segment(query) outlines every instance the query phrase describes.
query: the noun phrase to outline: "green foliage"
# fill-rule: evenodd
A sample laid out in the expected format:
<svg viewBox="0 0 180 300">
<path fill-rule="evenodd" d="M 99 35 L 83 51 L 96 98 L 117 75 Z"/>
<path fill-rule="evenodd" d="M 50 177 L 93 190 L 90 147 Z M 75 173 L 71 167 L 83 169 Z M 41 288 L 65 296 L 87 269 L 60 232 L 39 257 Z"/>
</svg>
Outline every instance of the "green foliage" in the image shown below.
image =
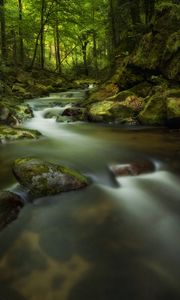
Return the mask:
<svg viewBox="0 0 180 300">
<path fill-rule="evenodd" d="M 62 72 L 72 76 L 87 74 L 97 76 L 106 68 L 110 65 L 112 67 L 118 53 L 131 53 L 145 32 L 151 32 L 150 28 L 155 17 L 155 7 L 159 14 L 173 7 L 172 13 L 178 15 L 180 6 L 173 1 L 161 0 L 157 1 L 141 0 L 77 0 L 23 0 L 19 1 L 15 0 L 4 1 L 1 11 L 1 36 L 4 36 L 4 40 L 1 39 L 1 58 L 7 56 L 7 65 L 22 65 L 25 67 L 47 68 L 53 71 Z M 170 37 L 165 53 L 166 56 L 173 54 L 179 46 L 178 35 Z M 44 8 L 42 13 L 42 3 L 44 3 Z M 22 13 L 20 6 L 20 1 L 22 4 Z M 2 17 L 2 11 L 4 14 L 4 21 Z M 41 64 L 43 59 L 46 64 Z M 6 31 L 2 33 L 2 28 Z M 175 43 L 171 45 L 175 38 Z"/>
</svg>

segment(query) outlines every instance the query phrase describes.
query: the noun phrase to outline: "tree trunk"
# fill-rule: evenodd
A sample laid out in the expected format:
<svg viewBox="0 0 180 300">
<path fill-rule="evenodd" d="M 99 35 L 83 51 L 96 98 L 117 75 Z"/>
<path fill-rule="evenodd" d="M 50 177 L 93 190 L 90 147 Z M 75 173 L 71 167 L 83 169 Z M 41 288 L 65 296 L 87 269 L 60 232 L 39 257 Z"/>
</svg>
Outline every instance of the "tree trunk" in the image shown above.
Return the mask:
<svg viewBox="0 0 180 300">
<path fill-rule="evenodd" d="M 51 6 L 49 8 L 48 12 L 47 12 L 45 20 L 44 19 L 44 18 L 43 17 L 44 22 L 43 20 L 43 23 L 41 23 L 40 29 L 36 37 L 35 45 L 32 61 L 29 67 L 29 69 L 32 69 L 34 65 L 36 58 L 37 52 L 39 41 L 39 39 L 42 34 L 43 31 L 44 33 L 44 27 L 48 21 L 48 19 L 52 11 L 53 6 L 54 4 L 54 0 L 52 0 Z"/>
<path fill-rule="evenodd" d="M 6 36 L 6 30 L 5 21 L 4 4 L 4 0 L 0 0 L 0 16 L 1 32 L 1 49 L 2 59 L 5 63 L 7 60 L 7 53 Z"/>
<path fill-rule="evenodd" d="M 133 26 L 134 25 L 135 25 L 139 23 L 141 23 L 140 12 L 140 0 L 129 0 L 130 6 L 130 12 Z"/>
<path fill-rule="evenodd" d="M 109 10 L 110 24 L 110 28 L 111 42 L 109 54 L 109 58 L 111 63 L 111 67 L 113 68 L 115 63 L 115 58 L 116 42 L 116 31 L 115 18 L 114 5 L 113 0 L 109 0 Z"/>
<path fill-rule="evenodd" d="M 88 41 L 84 41 L 83 43 L 82 41 L 82 50 L 83 56 L 84 70 L 86 76 L 88 76 L 89 71 L 88 73 L 87 57 L 87 49 Z"/>
<path fill-rule="evenodd" d="M 144 8 L 146 20 L 146 24 L 149 24 L 151 21 L 154 14 L 155 8 L 155 0 L 144 0 Z"/>
<path fill-rule="evenodd" d="M 44 55 L 44 21 L 45 5 L 45 0 L 42 0 L 41 5 L 41 26 L 40 41 L 40 64 L 42 71 L 44 68 L 44 60 L 45 62 Z"/>
<path fill-rule="evenodd" d="M 18 0 L 19 6 L 19 45 L 20 49 L 19 54 L 19 60 L 22 65 L 24 64 L 24 46 L 22 34 L 22 0 Z"/>
<path fill-rule="evenodd" d="M 60 47 L 60 37 L 58 25 L 58 21 L 56 18 L 55 28 L 56 44 L 56 64 L 58 73 L 62 74 L 61 73 L 62 71 L 61 68 L 61 62 Z"/>
<path fill-rule="evenodd" d="M 98 67 L 97 52 L 97 45 L 96 38 L 95 23 L 95 1 L 93 0 L 92 5 L 92 11 L 93 27 L 93 54 L 94 60 L 95 74 L 97 80 L 98 77 Z"/>
<path fill-rule="evenodd" d="M 13 39 L 13 60 L 15 67 L 17 64 L 17 46 L 16 35 L 15 31 L 12 31 Z"/>
</svg>

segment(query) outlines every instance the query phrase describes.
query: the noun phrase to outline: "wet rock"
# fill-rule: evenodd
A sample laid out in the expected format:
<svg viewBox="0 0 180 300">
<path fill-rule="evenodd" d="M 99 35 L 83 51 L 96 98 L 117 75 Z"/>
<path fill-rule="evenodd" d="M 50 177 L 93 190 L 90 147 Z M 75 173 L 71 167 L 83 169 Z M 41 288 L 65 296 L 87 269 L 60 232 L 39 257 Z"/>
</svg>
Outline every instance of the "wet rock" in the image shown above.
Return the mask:
<svg viewBox="0 0 180 300">
<path fill-rule="evenodd" d="M 36 196 L 40 196 L 53 195 L 61 192 L 65 192 L 82 188 L 88 185 L 88 181 L 86 177 L 75 171 L 69 168 L 59 165 L 53 164 L 49 162 L 44 161 L 37 158 L 29 157 L 21 158 L 15 160 L 13 167 L 13 172 L 16 178 L 20 184 L 29 190 L 31 195 Z"/>
<path fill-rule="evenodd" d="M 65 116 L 72 117 L 70 118 L 74 121 L 82 121 L 86 120 L 86 119 L 85 109 L 84 108 L 74 107 L 70 107 L 72 108 L 67 108 L 63 111 L 62 116 Z"/>
<path fill-rule="evenodd" d="M 19 212 L 23 206 L 23 201 L 20 196 L 14 193 L 7 191 L 0 191 L 0 230 L 6 226 L 8 224 L 17 218 Z"/>
<path fill-rule="evenodd" d="M 129 164 L 122 164 L 110 165 L 109 167 L 111 171 L 114 175 L 115 177 L 128 176 L 135 176 L 147 173 L 153 172 L 155 169 L 155 168 L 152 162 L 148 161 L 141 161 L 139 162 L 133 162 Z"/>
<path fill-rule="evenodd" d="M 73 119 L 71 117 L 59 115 L 58 117 L 57 115 L 56 122 L 62 123 L 60 122 L 66 123 L 73 122 Z"/>
<path fill-rule="evenodd" d="M 24 129 L 22 128 L 13 128 L 9 126 L 4 125 L 0 125 L 0 143 L 5 143 L 9 141 L 14 141 L 20 139 L 36 139 L 40 137 L 41 135 L 42 134 L 35 130 Z"/>
</svg>

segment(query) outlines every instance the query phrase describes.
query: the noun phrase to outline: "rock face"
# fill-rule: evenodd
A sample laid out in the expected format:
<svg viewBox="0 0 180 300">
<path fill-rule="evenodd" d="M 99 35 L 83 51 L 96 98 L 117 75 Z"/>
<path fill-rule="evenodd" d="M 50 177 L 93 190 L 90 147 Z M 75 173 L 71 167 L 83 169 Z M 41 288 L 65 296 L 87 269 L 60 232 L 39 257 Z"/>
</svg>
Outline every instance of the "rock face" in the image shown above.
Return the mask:
<svg viewBox="0 0 180 300">
<path fill-rule="evenodd" d="M 24 129 L 20 128 L 14 128 L 4 125 L 0 125 L 0 143 L 5 143 L 9 141 L 14 141 L 20 139 L 36 139 L 40 137 L 41 135 L 42 134 L 35 130 Z"/>
<path fill-rule="evenodd" d="M 23 202 L 20 196 L 11 192 L 7 191 L 0 191 L 0 230 L 15 219 L 16 219 L 20 210 L 23 206 Z"/>
<path fill-rule="evenodd" d="M 43 161 L 37 158 L 29 157 L 24 158 L 20 158 L 15 160 L 13 167 L 13 172 L 16 178 L 20 184 L 29 190 L 31 195 L 36 196 L 40 196 L 53 195 L 61 192 L 65 192 L 82 188 L 88 185 L 88 181 L 86 177 L 75 171 L 69 168 L 62 166 Z"/>
</svg>

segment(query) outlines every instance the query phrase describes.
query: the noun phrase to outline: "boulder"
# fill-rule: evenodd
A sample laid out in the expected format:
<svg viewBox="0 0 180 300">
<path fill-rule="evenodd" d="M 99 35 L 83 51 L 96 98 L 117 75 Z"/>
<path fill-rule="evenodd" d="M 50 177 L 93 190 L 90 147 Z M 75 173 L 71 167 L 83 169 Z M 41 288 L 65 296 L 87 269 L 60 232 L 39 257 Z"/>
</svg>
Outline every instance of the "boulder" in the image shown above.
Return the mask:
<svg viewBox="0 0 180 300">
<path fill-rule="evenodd" d="M 88 118 L 90 121 L 97 122 L 113 122 L 119 124 L 134 124 L 136 115 L 143 106 L 144 105 L 143 100 L 139 98 L 134 96 L 129 96 L 125 101 L 121 102 L 109 101 L 110 100 L 102 101 L 98 102 L 91 105 L 88 111 Z"/>
<path fill-rule="evenodd" d="M 166 101 L 167 109 L 167 125 L 171 128 L 180 128 L 180 98 L 170 97 L 168 97 Z"/>
<path fill-rule="evenodd" d="M 70 107 L 72 108 L 67 108 L 63 111 L 62 116 L 72 117 L 70 118 L 74 121 L 82 121 L 86 120 L 85 108 L 84 110 L 84 108 L 74 107 Z"/>
<path fill-rule="evenodd" d="M 147 173 L 153 172 L 155 169 L 155 168 L 152 162 L 148 161 L 136 161 L 138 162 L 134 162 L 127 164 L 122 164 L 110 165 L 110 167 L 109 168 L 114 175 L 115 177 L 130 176 L 136 176 Z"/>
<path fill-rule="evenodd" d="M 57 194 L 61 192 L 65 192 L 82 188 L 88 185 L 88 181 L 87 178 L 76 171 L 73 170 L 64 166 L 58 165 L 48 162 L 42 160 L 37 158 L 29 157 L 21 158 L 16 159 L 13 165 L 13 172 L 16 178 L 23 187 L 27 188 L 31 195 L 36 196 L 41 196 L 52 195 Z"/>
<path fill-rule="evenodd" d="M 33 117 L 33 113 L 31 108 L 27 105 L 26 104 L 22 104 L 16 103 L 17 102 L 13 99 L 9 99 L 9 100 L 4 99 L 3 99 L 1 104 L 0 102 L 0 123 L 1 123 L 13 126 L 23 122 L 25 120 Z"/>
<path fill-rule="evenodd" d="M 40 137 L 41 135 L 41 133 L 35 130 L 32 130 L 20 128 L 14 128 L 4 125 L 0 125 L 0 143 L 4 143 L 8 141 L 14 141 L 20 139 L 36 139 Z"/>
<path fill-rule="evenodd" d="M 8 224 L 17 218 L 18 214 L 20 210 L 23 206 L 23 201 L 20 196 L 14 193 L 7 191 L 0 191 L 0 230 L 6 226 Z"/>
<path fill-rule="evenodd" d="M 138 116 L 138 119 L 141 124 L 146 125 L 165 125 L 166 121 L 166 97 L 162 94 L 156 94 L 151 97 L 149 97 L 147 102 L 144 108 L 140 113 Z"/>
</svg>

